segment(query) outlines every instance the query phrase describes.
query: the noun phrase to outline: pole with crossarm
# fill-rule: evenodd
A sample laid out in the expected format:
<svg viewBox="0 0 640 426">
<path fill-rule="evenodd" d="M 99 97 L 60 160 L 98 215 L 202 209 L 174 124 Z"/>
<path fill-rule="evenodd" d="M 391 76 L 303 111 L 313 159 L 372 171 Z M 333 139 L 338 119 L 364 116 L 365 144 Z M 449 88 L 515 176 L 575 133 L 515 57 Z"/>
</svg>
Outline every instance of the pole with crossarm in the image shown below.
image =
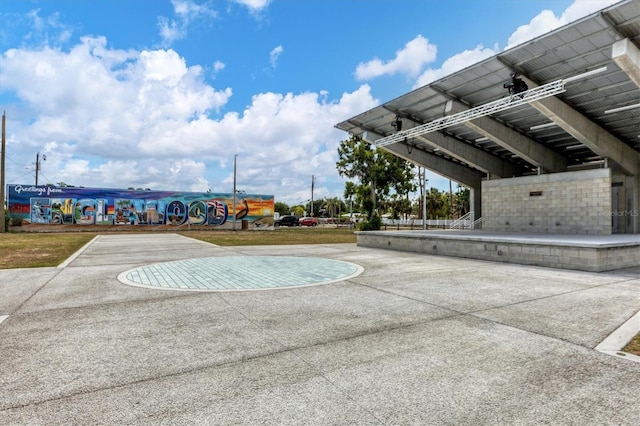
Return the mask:
<svg viewBox="0 0 640 426">
<path fill-rule="evenodd" d="M 236 172 L 237 158 L 237 154 L 235 154 L 234 157 L 233 183 L 233 219 L 232 228 L 234 232 L 236 229 L 236 220 L 237 216 L 236 203 Z"/>
<path fill-rule="evenodd" d="M 6 118 L 6 114 L 4 111 L 2 116 L 1 139 L 1 148 L 0 171 L 0 201 L 2 205 L 0 207 L 0 233 L 5 233 L 5 149 L 6 145 L 5 134 Z"/>
</svg>

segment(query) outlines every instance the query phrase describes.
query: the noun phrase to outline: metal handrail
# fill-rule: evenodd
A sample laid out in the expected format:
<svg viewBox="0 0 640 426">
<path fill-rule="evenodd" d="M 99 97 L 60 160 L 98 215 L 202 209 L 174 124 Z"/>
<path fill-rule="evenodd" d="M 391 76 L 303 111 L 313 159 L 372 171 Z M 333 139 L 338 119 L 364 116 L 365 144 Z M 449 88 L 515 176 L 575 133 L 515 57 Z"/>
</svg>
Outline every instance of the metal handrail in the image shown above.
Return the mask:
<svg viewBox="0 0 640 426">
<path fill-rule="evenodd" d="M 451 223 L 449 228 L 452 229 L 472 229 L 471 226 L 473 225 L 474 221 L 474 212 L 472 211 L 473 212 L 468 212 L 468 213 L 455 220 Z M 469 221 L 471 224 L 469 228 L 465 226 Z"/>
</svg>

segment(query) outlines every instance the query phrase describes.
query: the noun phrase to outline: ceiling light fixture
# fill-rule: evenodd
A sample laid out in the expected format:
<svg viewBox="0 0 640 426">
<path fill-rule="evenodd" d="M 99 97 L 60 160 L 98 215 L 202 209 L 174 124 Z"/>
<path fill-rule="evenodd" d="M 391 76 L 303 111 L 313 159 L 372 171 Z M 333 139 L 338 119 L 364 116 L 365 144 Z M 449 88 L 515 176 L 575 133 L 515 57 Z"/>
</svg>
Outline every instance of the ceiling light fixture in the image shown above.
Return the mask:
<svg viewBox="0 0 640 426">
<path fill-rule="evenodd" d="M 629 105 L 622 107 L 612 109 L 603 111 L 606 114 L 610 114 L 625 111 L 637 108 L 640 108 L 640 104 L 635 104 L 633 105 Z"/>
<path fill-rule="evenodd" d="M 577 80 L 584 78 L 589 77 L 593 75 L 598 74 L 607 70 L 606 66 L 596 69 L 571 77 L 569 77 L 562 80 L 566 83 L 570 83 Z"/>
<path fill-rule="evenodd" d="M 574 150 L 584 148 L 586 147 L 583 144 L 579 143 L 577 144 L 568 146 L 564 149 L 569 150 Z"/>
<path fill-rule="evenodd" d="M 558 125 L 554 122 L 549 122 L 551 123 L 546 123 L 530 127 L 530 130 L 538 130 L 551 127 L 557 126 Z"/>
</svg>

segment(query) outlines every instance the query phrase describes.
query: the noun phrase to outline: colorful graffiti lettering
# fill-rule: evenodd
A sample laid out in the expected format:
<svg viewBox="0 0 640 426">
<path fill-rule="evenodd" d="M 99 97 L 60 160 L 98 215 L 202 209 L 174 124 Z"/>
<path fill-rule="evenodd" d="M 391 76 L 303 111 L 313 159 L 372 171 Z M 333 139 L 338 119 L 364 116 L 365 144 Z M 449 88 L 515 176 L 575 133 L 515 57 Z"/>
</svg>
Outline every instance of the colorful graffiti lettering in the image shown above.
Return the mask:
<svg viewBox="0 0 640 426">
<path fill-rule="evenodd" d="M 228 208 L 227 204 L 219 201 L 214 200 L 210 200 L 208 203 L 208 223 L 211 225 L 221 225 L 225 223 L 227 219 L 228 215 Z"/>
<path fill-rule="evenodd" d="M 222 194 L 109 189 L 18 185 L 8 185 L 8 209 L 10 214 L 21 216 L 26 222 L 43 224 L 108 225 L 197 225 L 228 226 L 230 213 L 237 212 L 236 220 L 253 222 L 273 215 L 274 207 L 274 196 L 244 194 L 240 196 L 236 195 L 236 206 L 232 206 L 234 197 L 230 194 Z"/>
</svg>

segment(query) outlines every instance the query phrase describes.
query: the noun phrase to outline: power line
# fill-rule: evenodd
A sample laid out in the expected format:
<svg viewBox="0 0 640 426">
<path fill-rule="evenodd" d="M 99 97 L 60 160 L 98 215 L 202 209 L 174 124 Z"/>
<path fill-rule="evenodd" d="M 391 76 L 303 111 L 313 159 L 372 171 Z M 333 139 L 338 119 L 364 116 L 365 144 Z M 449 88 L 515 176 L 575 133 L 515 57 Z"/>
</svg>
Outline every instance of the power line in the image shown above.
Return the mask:
<svg viewBox="0 0 640 426">
<path fill-rule="evenodd" d="M 9 160 L 13 163 L 18 166 L 21 166 L 24 165 L 17 162 L 12 158 L 7 156 L 8 161 Z"/>
<path fill-rule="evenodd" d="M 44 179 L 50 183 L 51 183 L 51 179 L 49 179 L 40 169 L 40 176 L 44 178 Z"/>
<path fill-rule="evenodd" d="M 17 178 L 15 178 L 16 183 L 18 180 L 23 178 L 23 177 L 28 175 L 32 175 L 32 173 L 31 172 L 27 172 L 27 173 Z"/>
</svg>

